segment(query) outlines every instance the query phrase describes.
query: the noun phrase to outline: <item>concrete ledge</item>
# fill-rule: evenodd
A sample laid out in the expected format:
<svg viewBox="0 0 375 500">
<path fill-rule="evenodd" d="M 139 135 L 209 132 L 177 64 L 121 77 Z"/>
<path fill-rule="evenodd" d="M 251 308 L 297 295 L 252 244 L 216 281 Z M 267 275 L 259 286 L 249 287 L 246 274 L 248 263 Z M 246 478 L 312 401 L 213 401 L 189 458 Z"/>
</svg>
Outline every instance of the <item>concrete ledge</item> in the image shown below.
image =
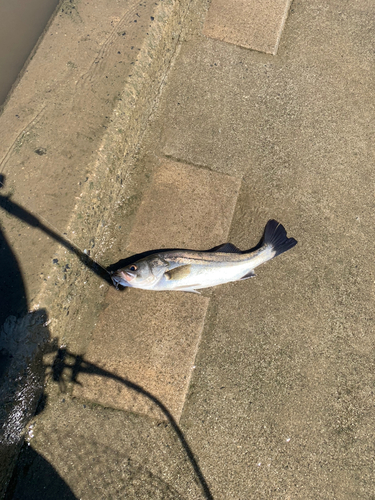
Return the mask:
<svg viewBox="0 0 375 500">
<path fill-rule="evenodd" d="M 76 257 L 55 241 L 54 231 L 63 234 L 62 242 L 68 245 L 68 239 L 82 249 L 98 253 L 107 251 L 105 230 L 115 210 L 117 195 L 127 185 L 130 159 L 139 141 L 151 112 L 161 84 L 175 50 L 181 22 L 190 1 L 145 2 L 106 0 L 102 2 L 67 1 L 63 2 L 24 74 L 7 103 L 0 117 L 0 172 L 4 177 L 0 218 L 1 229 L 18 262 L 28 309 L 36 312 L 43 309 L 49 328 L 47 337 L 56 339 L 56 345 L 62 342 L 64 334 L 75 332 L 80 318 L 85 313 L 93 323 L 104 292 L 98 277 L 93 288 L 85 285 L 93 274 Z M 22 440 L 21 431 L 11 448 L 7 448 L 7 462 L 9 466 Z M 6 484 L 10 470 L 2 469 L 0 495 Z M 4 387 L 2 393 L 7 400 L 12 400 L 12 390 Z M 20 415 L 20 429 L 27 419 Z M 36 404 L 28 395 L 30 408 Z M 82 337 L 74 347 L 85 343 Z M 12 412 L 12 404 L 7 404 L 8 411 Z M 2 436 L 8 432 L 3 425 Z"/>
</svg>

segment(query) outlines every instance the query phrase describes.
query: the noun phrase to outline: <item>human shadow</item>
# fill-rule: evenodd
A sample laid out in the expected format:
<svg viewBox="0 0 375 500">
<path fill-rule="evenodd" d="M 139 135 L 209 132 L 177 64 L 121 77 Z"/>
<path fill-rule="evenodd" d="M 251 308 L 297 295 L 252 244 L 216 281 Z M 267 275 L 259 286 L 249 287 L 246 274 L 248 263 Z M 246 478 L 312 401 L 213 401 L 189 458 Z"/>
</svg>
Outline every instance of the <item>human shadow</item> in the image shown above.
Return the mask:
<svg viewBox="0 0 375 500">
<path fill-rule="evenodd" d="M 32 447 L 25 445 L 22 450 L 15 467 L 13 475 L 8 487 L 4 500 L 77 500 L 77 498 L 73 493 L 69 487 L 48 461 L 35 451 Z"/>
<path fill-rule="evenodd" d="M 83 356 L 74 354 L 64 347 L 58 349 L 52 365 L 50 366 L 52 379 L 59 384 L 64 385 L 66 381 L 75 384 L 80 384 L 77 378 L 80 373 L 99 376 L 114 380 L 131 390 L 143 396 L 154 404 L 163 414 L 170 424 L 182 447 L 193 469 L 196 479 L 201 487 L 202 492 L 206 500 L 213 500 L 212 494 L 195 456 L 178 424 L 168 409 L 158 398 L 141 386 L 127 379 L 100 367 L 84 359 Z"/>
<path fill-rule="evenodd" d="M 35 413 L 36 408 L 44 386 L 44 369 L 42 361 L 43 347 L 51 337 L 48 327 L 48 313 L 44 308 L 34 311 L 28 311 L 28 304 L 26 290 L 19 263 L 9 243 L 0 221 L 0 497 L 4 498 L 8 480 L 12 473 L 13 466 L 24 439 L 24 428 Z M 48 481 L 56 483 L 56 491 L 71 492 L 62 497 L 59 493 L 52 498 L 65 498 L 71 500 L 75 498 L 68 487 L 46 461 L 40 457 L 39 462 L 45 464 L 43 475 Z M 36 224 L 31 215 L 24 212 L 6 196 L 0 196 L 0 206 L 6 206 L 7 212 L 20 215 L 25 222 Z M 8 496 L 8 492 L 6 498 L 47 498 L 42 495 L 38 497 L 27 495 Z M 4 176 L 0 175 L 0 187 L 4 185 Z M 16 477 L 18 470 L 16 466 L 12 477 Z"/>
</svg>

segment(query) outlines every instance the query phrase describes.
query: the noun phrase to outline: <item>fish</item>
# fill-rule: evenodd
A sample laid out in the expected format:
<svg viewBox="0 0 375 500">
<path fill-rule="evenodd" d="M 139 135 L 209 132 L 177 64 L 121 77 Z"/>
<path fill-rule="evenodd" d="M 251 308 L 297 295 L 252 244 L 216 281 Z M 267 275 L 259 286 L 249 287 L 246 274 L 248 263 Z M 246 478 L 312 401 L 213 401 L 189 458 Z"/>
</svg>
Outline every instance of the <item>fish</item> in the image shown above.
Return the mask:
<svg viewBox="0 0 375 500">
<path fill-rule="evenodd" d="M 265 227 L 262 239 L 254 251 L 242 251 L 231 243 L 226 243 L 213 250 L 205 251 L 177 250 L 156 251 L 137 261 L 111 273 L 111 278 L 116 290 L 119 286 L 158 291 L 175 291 L 201 293 L 196 290 L 255 277 L 254 269 L 264 263 L 294 247 L 298 242 L 293 238 L 289 238 L 283 225 L 273 219 L 268 221 Z"/>
</svg>

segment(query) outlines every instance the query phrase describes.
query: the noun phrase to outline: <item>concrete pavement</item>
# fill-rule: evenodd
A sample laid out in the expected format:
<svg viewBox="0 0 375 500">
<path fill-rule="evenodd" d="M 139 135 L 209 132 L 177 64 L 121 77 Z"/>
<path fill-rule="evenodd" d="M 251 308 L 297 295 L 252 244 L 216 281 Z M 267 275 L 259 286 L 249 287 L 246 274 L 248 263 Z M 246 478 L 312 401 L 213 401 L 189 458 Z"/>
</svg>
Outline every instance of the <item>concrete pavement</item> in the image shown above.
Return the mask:
<svg viewBox="0 0 375 500">
<path fill-rule="evenodd" d="M 29 445 L 21 455 L 8 498 L 26 498 L 21 491 L 54 492 L 57 485 L 67 498 L 98 498 L 333 499 L 372 498 L 374 487 L 374 351 L 373 316 L 374 267 L 372 259 L 373 180 L 374 47 L 372 38 L 374 6 L 365 0 L 353 3 L 293 1 L 275 56 L 203 35 L 209 2 L 192 1 L 174 56 L 136 154 L 124 159 L 127 167 L 103 243 L 101 260 L 106 266 L 152 246 L 210 247 L 228 240 L 245 250 L 256 244 L 269 217 L 278 219 L 299 242 L 297 247 L 257 270 L 257 278 L 204 291 L 201 297 L 129 290 L 116 294 L 104 286 L 105 301 L 94 308 L 88 297 L 102 285 L 97 277 L 88 277 L 83 308 L 79 308 L 57 341 L 61 349 L 45 359 L 51 373 L 44 402 L 29 429 Z M 56 478 L 46 480 L 46 463 L 54 469 Z"/>
</svg>

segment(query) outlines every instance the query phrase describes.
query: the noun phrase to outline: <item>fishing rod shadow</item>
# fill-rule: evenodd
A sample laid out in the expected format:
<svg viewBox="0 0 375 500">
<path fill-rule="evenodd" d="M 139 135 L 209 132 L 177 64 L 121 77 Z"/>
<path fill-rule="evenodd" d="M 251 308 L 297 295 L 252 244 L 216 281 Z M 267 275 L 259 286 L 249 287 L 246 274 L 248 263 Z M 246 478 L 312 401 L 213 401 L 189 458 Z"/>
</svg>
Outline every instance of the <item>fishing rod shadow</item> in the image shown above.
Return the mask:
<svg viewBox="0 0 375 500">
<path fill-rule="evenodd" d="M 42 231 L 59 243 L 72 253 L 74 253 L 87 268 L 109 284 L 113 286 L 109 273 L 98 264 L 88 255 L 81 251 L 79 248 L 52 229 L 47 226 L 25 208 L 11 200 L 11 197 L 6 195 L 0 195 L 0 207 L 6 212 L 12 216 L 17 218 L 29 225 Z M 0 189 L 4 186 L 5 178 L 4 174 L 0 174 Z"/>
<path fill-rule="evenodd" d="M 85 360 L 83 356 L 74 354 L 64 347 L 58 348 L 53 364 L 44 366 L 51 369 L 50 375 L 55 382 L 59 383 L 61 389 L 63 389 L 66 381 L 76 384 L 80 384 L 77 378 L 80 373 L 95 375 L 108 378 L 116 381 L 133 391 L 143 396 L 153 403 L 164 415 L 170 424 L 185 452 L 192 466 L 197 480 L 201 487 L 205 500 L 213 500 L 212 494 L 196 459 L 182 431 L 173 416 L 165 405 L 155 396 L 141 386 L 127 379 L 113 373 Z"/>
</svg>

